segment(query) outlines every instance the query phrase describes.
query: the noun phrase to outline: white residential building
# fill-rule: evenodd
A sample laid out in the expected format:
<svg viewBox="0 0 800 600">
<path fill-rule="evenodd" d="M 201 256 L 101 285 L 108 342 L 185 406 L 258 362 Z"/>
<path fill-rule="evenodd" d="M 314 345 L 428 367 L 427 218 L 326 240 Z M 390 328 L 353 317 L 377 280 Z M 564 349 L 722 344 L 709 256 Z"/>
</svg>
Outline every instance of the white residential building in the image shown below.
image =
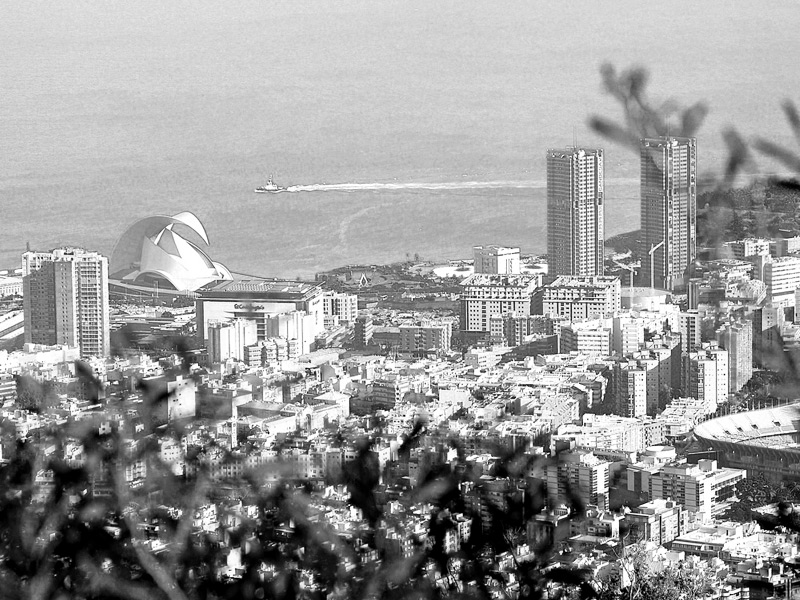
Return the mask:
<svg viewBox="0 0 800 600">
<path fill-rule="evenodd" d="M 648 371 L 640 366 L 634 361 L 622 361 L 615 363 L 613 373 L 617 410 L 620 415 L 627 417 L 644 417 L 647 413 L 647 379 Z"/>
<path fill-rule="evenodd" d="M 474 268 L 474 273 L 481 274 L 506 274 L 515 275 L 520 273 L 520 252 L 519 248 L 496 246 L 498 245 L 490 245 L 486 246 L 473 246 Z"/>
<path fill-rule="evenodd" d="M 20 277 L 6 276 L 0 275 L 0 298 L 7 296 L 23 296 L 23 282 Z"/>
<path fill-rule="evenodd" d="M 66 345 L 80 348 L 81 357 L 106 356 L 110 353 L 108 270 L 108 259 L 98 253 L 76 248 L 61 248 L 48 252 L 24 252 L 23 257 L 23 297 L 25 342 L 46 345 Z"/>
<path fill-rule="evenodd" d="M 722 245 L 720 250 L 723 258 L 734 258 L 740 260 L 744 260 L 752 256 L 768 256 L 770 252 L 771 241 L 767 239 L 746 238 L 741 240 L 727 242 Z"/>
<path fill-rule="evenodd" d="M 629 314 L 614 316 L 612 322 L 613 328 L 612 351 L 621 356 L 627 356 L 638 351 L 644 342 L 645 324 L 645 320 Z"/>
<path fill-rule="evenodd" d="M 604 154 L 602 149 L 568 148 L 564 149 L 549 149 L 546 154 L 547 178 L 547 237 L 548 271 L 550 276 L 587 276 L 602 275 L 604 266 Z"/>
<path fill-rule="evenodd" d="M 795 303 L 795 291 L 800 285 L 800 257 L 794 256 L 783 256 L 776 258 L 766 258 L 763 265 L 763 280 L 767 287 L 767 302 L 784 307 L 793 307 Z"/>
<path fill-rule="evenodd" d="M 753 371 L 753 323 L 749 320 L 738 320 L 726 324 L 717 331 L 717 340 L 721 347 L 729 352 L 729 393 L 735 393 L 741 390 L 746 383 L 751 379 Z"/>
<path fill-rule="evenodd" d="M 679 332 L 681 335 L 681 349 L 684 353 L 692 351 L 701 344 L 701 322 L 702 318 L 697 309 L 689 309 L 691 310 L 679 312 Z"/>
<path fill-rule="evenodd" d="M 323 313 L 326 316 L 336 316 L 341 321 L 349 323 L 354 323 L 358 315 L 358 295 L 342 293 L 331 291 L 327 291 L 322 293 Z"/>
<path fill-rule="evenodd" d="M 609 356 L 611 352 L 611 338 L 612 330 L 609 323 L 605 320 L 592 320 L 573 323 L 561 326 L 560 353 L 578 352 L 596 356 Z"/>
<path fill-rule="evenodd" d="M 248 354 L 246 348 L 257 342 L 257 327 L 254 321 L 242 319 L 236 319 L 225 322 L 213 322 L 208 324 L 208 331 L 207 346 L 209 361 L 213 364 L 223 363 L 229 359 L 241 362 L 246 361 Z"/>
<path fill-rule="evenodd" d="M 423 320 L 414 325 L 400 325 L 400 341 L 399 348 L 400 352 L 417 353 L 425 353 L 429 352 L 444 353 L 449 351 L 452 334 L 452 323 L 448 321 L 437 321 Z"/>
<path fill-rule="evenodd" d="M 708 414 L 715 412 L 719 403 L 726 401 L 728 397 L 729 384 L 728 363 L 728 352 L 720 348 L 714 343 L 708 343 L 701 346 L 697 351 L 686 354 L 683 358 L 683 368 L 682 385 L 684 395 L 695 398 L 704 402 Z"/>
<path fill-rule="evenodd" d="M 560 453 L 558 461 L 545 467 L 545 478 L 549 497 L 563 501 L 567 498 L 567 489 L 578 496 L 586 505 L 590 504 L 597 506 L 601 510 L 608 510 L 608 503 L 610 472 L 610 462 L 599 458 L 592 452 L 586 449 Z"/>
<path fill-rule="evenodd" d="M 474 274 L 462 282 L 461 307 L 461 330 L 471 332 L 490 332 L 490 318 L 512 312 L 531 315 L 531 300 L 534 292 L 541 284 L 541 275 L 498 275 Z"/>
<path fill-rule="evenodd" d="M 638 464 L 628 467 L 628 491 L 647 493 L 650 499 L 673 499 L 702 522 L 707 522 L 726 508 L 725 501 L 734 496 L 736 483 L 746 478 L 746 471 L 740 469 L 720 468 L 715 460 L 701 459 L 696 465 L 683 462 L 675 462 L 654 466 Z"/>
<path fill-rule="evenodd" d="M 570 320 L 599 318 L 608 316 L 621 309 L 621 288 L 619 278 L 610 276 L 561 276 L 543 288 L 542 307 L 543 314 L 566 318 Z"/>
</svg>

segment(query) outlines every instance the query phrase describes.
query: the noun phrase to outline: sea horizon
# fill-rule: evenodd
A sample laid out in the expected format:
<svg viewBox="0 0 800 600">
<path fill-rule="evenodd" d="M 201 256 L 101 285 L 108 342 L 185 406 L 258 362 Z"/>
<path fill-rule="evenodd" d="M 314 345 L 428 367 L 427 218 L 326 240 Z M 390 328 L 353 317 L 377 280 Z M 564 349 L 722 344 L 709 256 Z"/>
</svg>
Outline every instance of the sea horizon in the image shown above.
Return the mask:
<svg viewBox="0 0 800 600">
<path fill-rule="evenodd" d="M 577 145 L 605 148 L 606 238 L 638 228 L 638 154 L 601 138 L 586 123 L 593 114 L 621 120 L 621 109 L 602 88 L 600 65 L 611 63 L 619 70 L 642 64 L 650 71 L 649 94 L 656 106 L 670 99 L 684 107 L 703 100 L 711 110 L 697 135 L 699 173 L 721 174 L 727 157 L 722 132 L 732 125 L 749 141 L 759 135 L 791 148 L 795 142 L 779 105 L 800 84 L 800 75 L 793 63 L 800 15 L 787 0 L 766 11 L 750 5 L 705 5 L 679 0 L 660 15 L 632 0 L 601 6 L 585 3 L 541 6 L 516 0 L 499 9 L 473 1 L 375 6 L 360 0 L 344 0 L 336 5 L 236 0 L 221 7 L 206 1 L 165 6 L 151 0 L 115 8 L 95 0 L 84 0 L 43 12 L 37 3 L 9 6 L 6 25 L 8 48 L 0 60 L 0 73 L 9 90 L 0 101 L 0 131 L 6 147 L 0 158 L 0 265 L 17 265 L 28 242 L 35 250 L 75 244 L 110 255 L 117 239 L 136 219 L 194 211 L 209 231 L 211 257 L 233 270 L 279 277 L 312 277 L 316 272 L 347 263 L 401 261 L 407 253 L 438 259 L 468 256 L 473 244 L 520 246 L 522 253 L 544 253 L 545 155 L 547 148 Z M 285 186 L 333 186 L 323 190 L 273 195 L 252 193 L 270 175 Z M 759 158 L 753 174 L 775 167 Z M 785 52 L 765 52 L 778 44 Z M 453 184 L 493 183 L 485 187 Z M 759 33 L 769 26 L 769 40 Z"/>
</svg>

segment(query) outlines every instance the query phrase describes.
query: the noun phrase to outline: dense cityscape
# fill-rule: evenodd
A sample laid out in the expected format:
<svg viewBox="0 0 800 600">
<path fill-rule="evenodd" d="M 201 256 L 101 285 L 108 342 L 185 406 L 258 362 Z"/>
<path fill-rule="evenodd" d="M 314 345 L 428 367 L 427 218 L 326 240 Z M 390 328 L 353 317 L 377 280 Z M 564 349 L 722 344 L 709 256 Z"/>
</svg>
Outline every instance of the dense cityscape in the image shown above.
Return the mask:
<svg viewBox="0 0 800 600">
<path fill-rule="evenodd" d="M 800 334 L 795 308 L 800 290 L 800 237 L 790 231 L 771 239 L 729 239 L 710 249 L 698 244 L 697 149 L 695 138 L 665 137 L 640 140 L 641 227 L 635 252 L 614 252 L 604 236 L 604 150 L 575 147 L 547 150 L 547 256 L 521 256 L 518 247 L 474 245 L 472 259 L 432 262 L 416 256 L 394 265 L 352 265 L 319 274 L 313 282 L 242 275 L 211 259 L 207 231 L 193 212 L 145 217 L 122 233 L 111 256 L 75 247 L 24 251 L 21 265 L 0 276 L 0 382 L 4 528 L 2 581 L 35 597 L 140 597 L 155 590 L 167 597 L 376 597 L 395 594 L 472 595 L 495 598 L 653 597 L 653 582 L 676 598 L 791 598 L 799 540 L 793 524 L 800 417 L 790 392 Z"/>
</svg>

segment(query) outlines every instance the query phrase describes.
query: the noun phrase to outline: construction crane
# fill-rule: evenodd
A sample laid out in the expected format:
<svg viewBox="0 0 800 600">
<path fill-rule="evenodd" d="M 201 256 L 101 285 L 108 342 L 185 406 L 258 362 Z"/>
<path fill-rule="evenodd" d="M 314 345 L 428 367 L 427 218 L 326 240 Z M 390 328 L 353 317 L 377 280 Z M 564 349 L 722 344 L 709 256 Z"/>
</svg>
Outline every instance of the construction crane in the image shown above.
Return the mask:
<svg viewBox="0 0 800 600">
<path fill-rule="evenodd" d="M 662 239 L 662 241 L 657 244 L 652 246 L 649 251 L 650 265 L 650 276 L 651 290 L 655 290 L 654 283 L 654 260 L 653 256 L 655 251 L 665 244 L 666 239 Z"/>
<path fill-rule="evenodd" d="M 612 262 L 619 267 L 630 272 L 630 276 L 629 285 L 631 299 L 633 296 L 633 292 L 634 276 L 636 271 L 635 267 L 619 262 L 612 258 Z"/>
</svg>

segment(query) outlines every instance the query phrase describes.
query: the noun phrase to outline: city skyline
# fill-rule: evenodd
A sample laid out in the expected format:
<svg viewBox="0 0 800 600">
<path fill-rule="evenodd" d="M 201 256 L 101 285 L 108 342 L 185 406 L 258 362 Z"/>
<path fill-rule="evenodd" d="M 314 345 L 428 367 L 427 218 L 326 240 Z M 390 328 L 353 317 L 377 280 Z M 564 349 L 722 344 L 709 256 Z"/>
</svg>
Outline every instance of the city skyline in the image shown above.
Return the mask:
<svg viewBox="0 0 800 600">
<path fill-rule="evenodd" d="M 728 600 L 792 598 L 800 577 L 800 499 L 800 154 L 800 111 L 788 94 L 799 88 L 800 12 L 791 0 L 764 7 L 675 0 L 664 10 L 636 0 L 616 0 L 613 4 L 447 1 L 298 3 L 294 0 L 254 0 L 112 3 L 84 0 L 64 5 L 14 4 L 5 9 L 0 126 L 6 152 L 0 153 L 0 472 L 0 597 L 340 600 L 530 600 L 534 598 Z"/>
<path fill-rule="evenodd" d="M 788 145 L 795 143 L 780 113 L 780 99 L 800 87 L 791 51 L 771 57 L 747 50 L 764 42 L 756 32 L 768 29 L 775 44 L 794 49 L 797 15 L 791 2 L 778 2 L 768 14 L 746 5 L 733 12 L 756 27 L 740 28 L 723 5 L 706 6 L 682 0 L 668 20 L 653 19 L 649 7 L 625 0 L 610 7 L 513 4 L 502 9 L 467 1 L 438 10 L 417 0 L 405 7 L 421 19 L 401 18 L 395 9 L 346 0 L 324 9 L 241 1 L 222 7 L 203 2 L 194 12 L 159 6 L 151 0 L 129 6 L 124 15 L 96 2 L 82 2 L 60 13 L 71 25 L 65 29 L 26 5 L 10 7 L 7 24 L 9 54 L 0 64 L 0 74 L 15 86 L 4 102 L 6 151 L 0 159 L 6 240 L 0 248 L 0 265 L 14 265 L 27 240 L 37 249 L 71 243 L 110 254 L 123 228 L 143 216 L 192 210 L 208 227 L 218 261 L 240 272 L 306 277 L 347 262 L 393 262 L 408 253 L 437 258 L 460 257 L 463 238 L 477 245 L 502 241 L 528 254 L 546 252 L 544 150 L 571 144 L 574 131 L 580 145 L 606 147 L 606 237 L 634 229 L 638 220 L 638 155 L 622 147 L 612 146 L 586 122 L 594 114 L 617 120 L 621 107 L 605 90 L 600 67 L 608 61 L 620 72 L 639 64 L 650 70 L 648 92 L 655 106 L 706 104 L 710 108 L 698 135 L 704 171 L 722 173 L 728 152 L 719 131 L 732 123 L 748 141 L 757 135 Z M 533 182 L 531 188 L 333 190 L 262 198 L 251 192 L 270 172 L 281 185 L 497 182 Z M 739 93 L 731 94 L 729 68 L 741 64 Z M 308 227 L 315 235 L 298 245 L 296 233 Z M 571 40 L 574 60 L 555 50 Z M 473 219 L 491 204 L 493 219 Z M 198 43 L 209 49 L 189 52 Z M 709 36 L 707 22 L 718 28 Z"/>
</svg>

